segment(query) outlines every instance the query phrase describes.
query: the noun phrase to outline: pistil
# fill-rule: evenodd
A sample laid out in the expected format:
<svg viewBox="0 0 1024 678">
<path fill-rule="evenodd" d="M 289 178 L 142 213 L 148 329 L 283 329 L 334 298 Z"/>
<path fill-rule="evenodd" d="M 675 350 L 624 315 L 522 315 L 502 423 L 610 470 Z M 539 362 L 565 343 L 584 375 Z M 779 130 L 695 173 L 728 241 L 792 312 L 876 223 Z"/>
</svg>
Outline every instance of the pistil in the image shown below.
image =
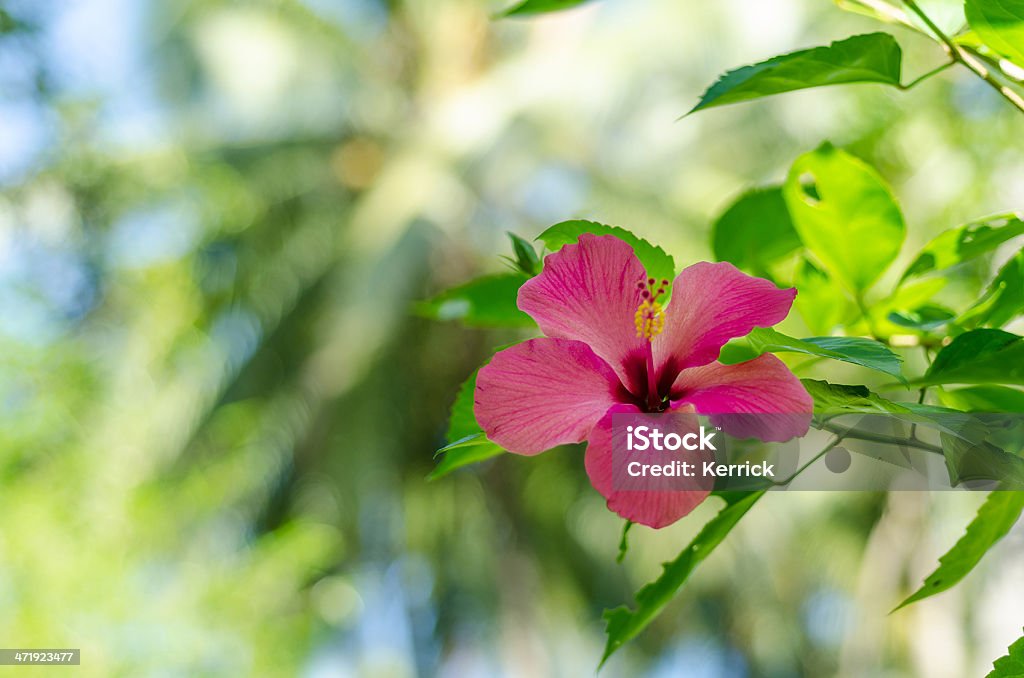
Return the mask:
<svg viewBox="0 0 1024 678">
<path fill-rule="evenodd" d="M 637 287 L 641 290 L 642 301 L 635 314 L 635 324 L 637 336 L 645 340 L 645 351 L 647 379 L 647 405 L 650 412 L 661 411 L 662 399 L 658 391 L 653 355 L 652 340 L 664 329 L 665 311 L 657 299 L 664 294 L 668 284 L 668 280 L 662 280 L 660 286 L 656 288 L 656 280 L 652 278 L 637 283 Z"/>
</svg>

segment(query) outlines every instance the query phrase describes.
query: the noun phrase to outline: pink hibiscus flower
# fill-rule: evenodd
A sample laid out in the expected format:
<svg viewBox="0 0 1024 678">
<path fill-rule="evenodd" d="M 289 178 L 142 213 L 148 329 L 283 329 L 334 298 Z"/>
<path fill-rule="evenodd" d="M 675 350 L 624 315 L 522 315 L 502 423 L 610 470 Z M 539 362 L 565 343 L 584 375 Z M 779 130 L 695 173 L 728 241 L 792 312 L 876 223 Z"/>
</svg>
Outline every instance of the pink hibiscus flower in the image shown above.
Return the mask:
<svg viewBox="0 0 1024 678">
<path fill-rule="evenodd" d="M 674 280 L 671 299 L 664 309 L 659 300 L 669 282 L 651 280 L 630 245 L 615 237 L 586 234 L 545 259 L 543 271 L 520 287 L 517 306 L 535 320 L 546 337 L 529 340 L 499 352 L 478 373 L 473 412 L 488 438 L 513 453 L 532 456 L 561 444 L 588 441 L 585 463 L 591 483 L 607 500 L 609 509 L 629 520 L 657 528 L 671 524 L 690 512 L 709 495 L 708 487 L 684 491 L 617 489 L 613 482 L 611 427 L 614 413 L 696 412 L 700 414 L 811 413 L 813 402 L 800 382 L 779 359 L 769 353 L 741 364 L 725 365 L 716 361 L 720 350 L 729 340 L 747 335 L 754 327 L 775 325 L 787 316 L 797 290 L 780 289 L 767 280 L 748 276 L 729 263 L 698 263 L 683 270 Z M 806 432 L 809 417 L 781 417 L 758 435 L 762 440 L 783 441 Z"/>
</svg>

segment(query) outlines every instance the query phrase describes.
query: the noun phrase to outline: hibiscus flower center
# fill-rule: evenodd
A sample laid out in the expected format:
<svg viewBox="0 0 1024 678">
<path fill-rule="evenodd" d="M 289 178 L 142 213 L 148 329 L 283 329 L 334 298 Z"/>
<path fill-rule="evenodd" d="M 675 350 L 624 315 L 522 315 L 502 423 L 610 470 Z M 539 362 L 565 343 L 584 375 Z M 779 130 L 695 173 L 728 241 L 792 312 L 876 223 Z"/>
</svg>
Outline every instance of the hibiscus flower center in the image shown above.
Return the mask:
<svg viewBox="0 0 1024 678">
<path fill-rule="evenodd" d="M 663 306 L 658 300 L 665 292 L 668 281 L 662 279 L 660 287 L 655 288 L 656 279 L 651 278 L 637 283 L 637 287 L 642 290 L 641 296 L 643 300 L 636 311 L 634 319 L 637 336 L 645 339 L 649 342 L 663 330 L 665 317 Z"/>
<path fill-rule="evenodd" d="M 666 407 L 658 390 L 658 385 L 655 373 L 652 344 L 652 339 L 664 330 L 665 314 L 662 304 L 658 300 L 665 292 L 669 280 L 661 280 L 660 285 L 656 285 L 657 281 L 653 277 L 637 283 L 637 288 L 642 290 L 641 295 L 642 300 L 637 309 L 634 319 L 637 337 L 645 340 L 645 354 L 647 385 L 648 390 L 646 402 L 646 410 L 653 412 L 661 411 Z"/>
</svg>

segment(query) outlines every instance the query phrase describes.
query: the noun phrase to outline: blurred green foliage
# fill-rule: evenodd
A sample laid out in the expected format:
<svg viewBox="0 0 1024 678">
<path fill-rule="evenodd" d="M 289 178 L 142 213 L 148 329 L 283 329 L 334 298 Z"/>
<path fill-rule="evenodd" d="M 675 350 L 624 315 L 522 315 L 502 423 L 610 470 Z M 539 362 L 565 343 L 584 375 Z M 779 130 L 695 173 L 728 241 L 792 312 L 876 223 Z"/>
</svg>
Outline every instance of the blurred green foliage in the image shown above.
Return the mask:
<svg viewBox="0 0 1024 678">
<path fill-rule="evenodd" d="M 82 647 L 83 675 L 575 675 L 592 670 L 603 642 L 599 611 L 625 601 L 695 536 L 714 506 L 659 534 L 634 529 L 624 565 L 614 563 L 621 526 L 589 486 L 574 448 L 525 461 L 509 455 L 429 484 L 432 450 L 445 444 L 448 411 L 458 386 L 495 347 L 524 337 L 520 330 L 467 330 L 410 315 L 411 304 L 499 268 L 508 230 L 530 239 L 550 224 L 575 216 L 631 227 L 675 256 L 679 267 L 710 257 L 710 224 L 750 186 L 781 185 L 794 158 L 827 138 L 879 170 L 901 199 L 909 241 L 878 287 L 890 290 L 916 250 L 946 227 L 1020 207 L 1024 170 L 1016 144 L 1021 124 L 1003 101 L 969 73 L 949 72 L 905 92 L 872 85 L 801 92 L 676 121 L 718 72 L 872 28 L 874 22 L 810 1 L 725 3 L 611 0 L 531 22 L 489 20 L 504 7 L 471 0 L 305 0 L 42 3 L 8 0 L 0 13 L 0 291 L 4 312 L 0 318 L 0 634 L 6 647 Z M 895 596 L 920 580 L 974 512 L 980 496 L 767 496 L 650 629 L 606 665 L 607 675 L 879 675 L 975 674 L 1010 645 L 1017 583 L 1000 573 L 1014 552 L 994 551 L 956 597 L 925 602 L 928 614 L 884 617 Z M 986 310 L 1021 292 L 1019 268 L 1002 250 L 963 263 L 937 296 L 949 308 L 965 308 L 991 280 Z M 936 66 L 935 44 L 910 32 L 899 38 L 914 73 Z M 784 331 L 794 336 L 825 333 L 795 314 Z M 958 3 L 934 1 L 944 22 L 963 23 Z M 798 276 L 816 281 L 814 263 L 801 261 Z"/>
</svg>

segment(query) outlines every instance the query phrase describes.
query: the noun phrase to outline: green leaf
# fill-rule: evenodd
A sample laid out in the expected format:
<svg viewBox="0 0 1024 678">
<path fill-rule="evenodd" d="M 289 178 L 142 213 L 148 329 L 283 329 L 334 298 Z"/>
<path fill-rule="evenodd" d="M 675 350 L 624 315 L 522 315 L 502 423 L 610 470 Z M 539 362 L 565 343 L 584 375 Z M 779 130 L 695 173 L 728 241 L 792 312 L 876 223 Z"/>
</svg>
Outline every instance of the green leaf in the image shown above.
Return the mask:
<svg viewBox="0 0 1024 678">
<path fill-rule="evenodd" d="M 881 83 L 900 87 L 902 53 L 899 45 L 892 36 L 886 33 L 872 33 L 856 36 L 824 46 L 793 52 L 727 72 L 703 94 L 699 102 L 689 113 L 712 107 L 750 100 L 781 93 L 822 86 L 855 83 Z"/>
<path fill-rule="evenodd" d="M 998 659 L 994 663 L 993 669 L 985 678 L 1021 678 L 1024 674 L 1024 636 L 1012 644 L 1008 649 L 1008 654 Z"/>
<path fill-rule="evenodd" d="M 982 422 L 968 417 L 961 430 L 941 433 L 940 438 L 951 487 L 955 487 L 965 482 L 974 481 L 998 481 L 1001 489 L 1020 491 L 1024 490 L 1024 458 L 1008 453 L 987 440 L 973 441 L 972 437 L 976 438 L 989 433 Z"/>
<path fill-rule="evenodd" d="M 905 233 L 903 217 L 886 183 L 876 171 L 864 162 L 826 143 L 816 150 L 799 157 L 789 172 L 783 191 L 795 227 L 805 245 L 835 278 L 857 295 L 871 286 L 898 255 Z"/>
<path fill-rule="evenodd" d="M 427 480 L 435 480 L 465 466 L 487 460 L 505 453 L 504 449 L 483 437 L 483 434 L 478 434 L 466 440 L 440 449 L 438 453 L 443 453 L 443 458 L 427 476 Z"/>
<path fill-rule="evenodd" d="M 986 552 L 1009 532 L 1024 510 L 1024 492 L 996 491 L 990 494 L 967 529 L 963 537 L 944 555 L 939 560 L 940 566 L 926 578 L 923 586 L 897 606 L 897 610 L 918 601 L 949 589 L 965 577 L 980 561 Z"/>
<path fill-rule="evenodd" d="M 836 416 L 847 414 L 894 414 L 902 421 L 929 428 L 939 433 L 951 488 L 965 481 L 982 480 L 998 480 L 1004 489 L 1024 489 L 1024 459 L 1007 453 L 986 440 L 991 433 L 989 425 L 980 418 L 949 408 L 913 403 L 897 403 L 878 396 L 862 386 L 841 385 L 803 378 L 802 382 L 814 400 L 817 427 L 839 433 L 828 425 L 828 420 Z"/>
<path fill-rule="evenodd" d="M 967 20 L 971 27 L 989 47 L 1019 66 L 1024 67 L 1024 0 L 966 0 L 965 8 Z"/>
<path fill-rule="evenodd" d="M 519 310 L 516 304 L 519 287 L 528 279 L 519 272 L 481 277 L 446 291 L 429 300 L 419 302 L 414 305 L 414 312 L 422 316 L 438 320 L 457 320 L 470 327 L 531 327 L 535 325 L 528 315 Z"/>
<path fill-rule="evenodd" d="M 756 275 L 766 276 L 769 266 L 799 248 L 802 244 L 793 226 L 780 186 L 752 190 L 739 197 L 718 219 L 712 227 L 713 249 L 716 260 L 730 262 L 738 267 Z"/>
<path fill-rule="evenodd" d="M 790 337 L 770 328 L 755 328 L 747 337 L 748 342 L 759 355 L 765 352 L 794 352 L 852 363 L 888 374 L 903 381 L 901 369 L 902 358 L 877 341 L 858 337 L 814 337 L 800 340 Z"/>
<path fill-rule="evenodd" d="M 974 48 L 980 50 L 986 49 L 985 45 L 976 31 L 972 30 L 967 30 L 955 36 L 950 36 L 955 44 Z"/>
<path fill-rule="evenodd" d="M 1024 488 L 1024 459 L 1008 454 L 985 440 L 991 432 L 985 422 L 973 416 L 949 408 L 913 403 L 897 403 L 881 397 L 862 386 L 833 384 L 819 380 L 802 379 L 802 383 L 814 400 L 817 427 L 838 432 L 828 426 L 828 420 L 836 416 L 848 414 L 895 414 L 900 420 L 931 429 L 939 433 L 952 487 L 969 480 L 1000 480 L 1005 488 Z"/>
<path fill-rule="evenodd" d="M 904 333 L 910 330 L 920 333 L 927 332 L 928 322 L 938 322 L 932 315 L 933 311 L 922 310 L 933 305 L 937 314 L 940 307 L 929 301 L 948 284 L 946 277 L 935 276 L 915 279 L 899 286 L 886 296 L 875 301 L 869 309 L 873 330 L 883 336 Z M 920 308 L 922 315 L 917 315 Z"/>
<path fill-rule="evenodd" d="M 757 358 L 761 353 L 753 348 L 745 339 L 739 339 L 728 342 L 721 350 L 717 359 L 720 363 L 728 365 L 736 364 Z"/>
<path fill-rule="evenodd" d="M 436 452 L 434 456 L 444 455 L 441 461 L 428 476 L 428 480 L 435 480 L 461 467 L 497 456 L 505 452 L 500 446 L 488 440 L 476 420 L 473 409 L 477 370 L 461 385 L 450 412 L 448 429 L 446 436 L 447 444 Z"/>
<path fill-rule="evenodd" d="M 806 324 L 812 331 L 822 334 L 831 334 L 836 327 L 852 319 L 855 309 L 842 289 L 834 280 L 808 260 L 802 259 L 797 268 L 794 283 L 799 292 L 794 303 Z"/>
<path fill-rule="evenodd" d="M 801 378 L 801 382 L 813 399 L 815 414 L 873 413 L 908 414 L 912 411 L 903 404 L 894 402 L 877 395 L 864 386 L 835 384 L 825 381 Z"/>
<path fill-rule="evenodd" d="M 484 433 L 476 420 L 473 408 L 476 379 L 479 369 L 477 369 L 462 383 L 450 410 L 448 428 L 446 434 L 447 447 L 452 446 L 473 436 Z M 442 448 L 438 452 L 446 449 Z"/>
<path fill-rule="evenodd" d="M 503 16 L 526 16 L 569 9 L 588 2 L 590 0 L 524 0 L 503 13 Z"/>
<path fill-rule="evenodd" d="M 1000 327 L 1024 313 L 1024 249 L 1007 262 L 1001 269 L 980 300 L 959 319 L 959 323 L 969 327 L 981 325 Z"/>
<path fill-rule="evenodd" d="M 969 412 L 1006 413 L 1017 413 L 1024 412 L 1024 391 L 1005 386 L 995 385 L 979 385 L 953 390 L 939 390 L 939 399 L 946 406 Z"/>
<path fill-rule="evenodd" d="M 654 581 L 641 588 L 636 595 L 636 607 L 632 610 L 624 606 L 605 611 L 607 641 L 601 662 L 602 666 L 616 650 L 643 630 L 675 596 L 694 570 L 725 538 L 745 514 L 760 499 L 764 491 L 749 493 L 737 493 L 726 496 L 727 505 L 711 520 L 703 528 L 690 544 L 672 561 L 664 564 L 662 574 Z"/>
<path fill-rule="evenodd" d="M 993 217 L 945 231 L 927 244 L 902 275 L 901 282 L 909 278 L 952 267 L 983 255 L 990 253 L 1003 243 L 1024 233 L 1024 222 L 1015 215 L 1010 214 Z"/>
<path fill-rule="evenodd" d="M 511 241 L 515 258 L 513 262 L 518 269 L 527 276 L 534 276 L 540 271 L 540 260 L 532 244 L 528 241 L 520 237 L 513 233 L 507 232 Z"/>
<path fill-rule="evenodd" d="M 882 22 L 898 24 L 918 30 L 904 11 L 883 1 L 873 0 L 835 0 L 836 4 L 840 9 L 872 18 Z"/>
<path fill-rule="evenodd" d="M 911 311 L 893 311 L 888 314 L 887 319 L 894 324 L 911 329 L 923 331 L 928 331 L 936 329 L 946 324 L 956 316 L 950 309 L 933 304 L 926 304 Z"/>
<path fill-rule="evenodd" d="M 1013 384 L 1024 385 L 1024 342 L 1020 336 L 1000 330 L 983 328 L 969 331 L 958 336 L 947 346 L 940 351 L 923 377 L 911 383 L 921 386 L 945 384 Z"/>
<path fill-rule="evenodd" d="M 675 275 L 675 265 L 673 259 L 662 249 L 635 235 L 626 229 L 584 220 L 573 220 L 559 223 L 545 230 L 537 239 L 543 242 L 547 248 L 553 252 L 568 244 L 576 242 L 583 233 L 599 235 L 612 235 L 626 242 L 633 247 L 634 251 L 651 278 L 673 280 Z"/>
</svg>

